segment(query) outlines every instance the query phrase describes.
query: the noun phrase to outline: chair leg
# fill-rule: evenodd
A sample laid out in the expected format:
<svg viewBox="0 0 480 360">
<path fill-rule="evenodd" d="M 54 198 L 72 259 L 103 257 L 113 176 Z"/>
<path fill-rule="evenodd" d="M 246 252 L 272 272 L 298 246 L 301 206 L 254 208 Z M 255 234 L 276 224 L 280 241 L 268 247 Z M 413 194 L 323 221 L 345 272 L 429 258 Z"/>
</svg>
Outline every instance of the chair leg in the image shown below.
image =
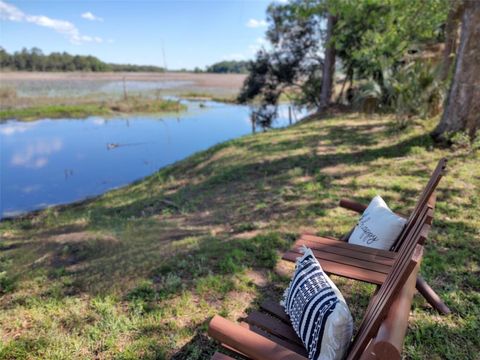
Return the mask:
<svg viewBox="0 0 480 360">
<path fill-rule="evenodd" d="M 451 311 L 442 300 L 438 295 L 428 284 L 419 274 L 416 281 L 416 288 L 433 307 L 442 314 L 447 315 L 451 313 Z"/>
</svg>

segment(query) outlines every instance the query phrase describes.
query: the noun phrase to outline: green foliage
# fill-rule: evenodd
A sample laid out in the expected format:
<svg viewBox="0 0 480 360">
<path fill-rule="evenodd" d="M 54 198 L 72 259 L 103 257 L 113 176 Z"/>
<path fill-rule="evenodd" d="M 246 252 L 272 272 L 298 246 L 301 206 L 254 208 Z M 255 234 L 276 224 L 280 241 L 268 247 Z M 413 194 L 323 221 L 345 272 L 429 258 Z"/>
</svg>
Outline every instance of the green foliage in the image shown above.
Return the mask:
<svg viewBox="0 0 480 360">
<path fill-rule="evenodd" d="M 406 65 L 402 67 L 390 78 L 384 77 L 385 84 L 389 92 L 388 99 L 395 112 L 399 122 L 404 123 L 413 116 L 418 115 L 424 118 L 434 116 L 438 114 L 443 100 L 443 87 L 438 78 L 436 68 L 427 63 L 417 61 Z"/>
<path fill-rule="evenodd" d="M 14 290 L 15 288 L 15 280 L 11 277 L 8 275 L 6 271 L 1 271 L 0 274 L 0 295 L 2 295 L 10 292 Z"/>
<path fill-rule="evenodd" d="M 249 74 L 238 97 L 240 103 L 250 102 L 257 99 L 261 102 L 257 112 L 258 122 L 264 126 L 269 126 L 272 120 L 276 115 L 276 107 L 281 95 L 292 89 L 298 90 L 294 98 L 299 104 L 304 105 L 318 106 L 321 81 L 321 69 L 323 61 L 320 55 L 322 30 L 323 23 L 321 16 L 313 11 L 317 6 L 319 1 L 296 1 L 285 4 L 273 4 L 268 7 L 267 16 L 270 25 L 266 35 L 271 45 L 271 50 L 261 49 L 257 54 L 255 60 L 249 64 Z M 305 12 L 309 12 L 309 16 L 305 16 Z"/>
<path fill-rule="evenodd" d="M 383 95 L 382 90 L 378 83 L 371 79 L 372 80 L 361 82 L 355 93 L 353 100 L 354 105 L 359 109 L 364 112 L 371 113 L 378 109 L 378 108 L 382 102 Z"/>
<path fill-rule="evenodd" d="M 452 133 L 446 134 L 448 140 L 451 144 L 453 149 L 467 149 L 472 151 L 480 149 L 480 135 L 477 135 L 473 140 L 467 132 L 454 132 Z"/>
<path fill-rule="evenodd" d="M 360 110 L 371 113 L 378 110 L 391 112 L 395 113 L 400 128 L 404 128 L 414 116 L 419 116 L 425 118 L 434 116 L 438 114 L 440 110 L 444 95 L 444 86 L 438 79 L 438 75 L 437 68 L 429 63 L 417 61 L 397 67 L 395 71 L 387 67 L 382 71 L 382 85 L 373 79 L 362 81 L 355 92 L 354 103 Z"/>
<path fill-rule="evenodd" d="M 444 40 L 443 27 L 446 20 L 448 9 L 448 0 L 433 0 L 429 1 L 415 0 L 390 0 L 386 1 L 368 0 L 351 1 L 345 0 L 331 0 L 327 2 L 331 11 L 337 15 L 338 19 L 334 33 L 334 39 L 337 53 L 345 67 L 348 77 L 367 78 L 372 78 L 382 85 L 382 72 L 387 67 L 392 68 L 403 60 L 408 51 L 416 51 L 421 50 L 422 44 L 436 43 Z"/>
<path fill-rule="evenodd" d="M 138 300 L 147 301 L 153 301 L 156 297 L 156 292 L 152 285 L 153 285 L 151 281 L 143 281 L 135 288 L 128 294 L 127 298 L 132 301 Z"/>
<path fill-rule="evenodd" d="M 161 297 L 166 297 L 177 292 L 182 289 L 182 285 L 183 283 L 181 278 L 175 274 L 173 273 L 169 273 L 165 275 L 167 276 L 162 277 L 160 281 L 159 282 L 159 293 Z"/>
<path fill-rule="evenodd" d="M 20 51 L 10 54 L 0 47 L 0 68 L 21 71 L 82 71 L 103 72 L 107 71 L 122 72 L 163 72 L 165 69 L 155 66 L 146 65 L 116 64 L 106 63 L 93 56 L 72 55 L 65 52 L 62 53 L 56 52 L 46 55 L 39 49 L 35 47 L 30 50 L 24 48 Z"/>
<path fill-rule="evenodd" d="M 321 90 L 323 58 L 319 54 L 324 43 L 326 16 L 333 13 L 337 19 L 332 40 L 348 81 L 361 80 L 355 101 L 370 112 L 380 109 L 395 112 L 402 126 L 411 116 L 419 114 L 431 116 L 439 110 L 442 99 L 442 88 L 436 79 L 432 69 L 411 59 L 422 53 L 423 49 L 444 39 L 443 28 L 448 11 L 447 0 L 434 0 L 427 2 L 419 0 L 361 0 L 357 1 L 343 0 L 312 0 L 308 1 L 291 1 L 286 4 L 273 4 L 268 8 L 267 15 L 270 25 L 266 35 L 272 46 L 271 51 L 261 50 L 249 67 L 249 74 L 239 96 L 239 102 L 245 102 L 260 98 L 259 121 L 267 123 L 275 116 L 278 99 L 284 91 L 294 89 L 292 99 L 299 104 L 318 108 Z"/>
<path fill-rule="evenodd" d="M 215 63 L 207 67 L 206 72 L 213 73 L 247 73 L 248 71 L 248 62 L 246 61 L 238 61 L 232 60 L 230 61 L 223 61 Z"/>
</svg>

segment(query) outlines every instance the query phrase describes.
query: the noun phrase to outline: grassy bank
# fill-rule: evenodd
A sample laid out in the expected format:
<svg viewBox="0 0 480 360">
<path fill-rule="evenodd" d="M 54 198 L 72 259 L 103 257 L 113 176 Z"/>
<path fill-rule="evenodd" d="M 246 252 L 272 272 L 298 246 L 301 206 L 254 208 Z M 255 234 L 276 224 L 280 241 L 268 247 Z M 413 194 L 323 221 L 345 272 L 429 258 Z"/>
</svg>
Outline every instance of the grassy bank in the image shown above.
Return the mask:
<svg viewBox="0 0 480 360">
<path fill-rule="evenodd" d="M 434 121 L 419 123 L 400 133 L 395 131 L 390 117 L 368 117 L 352 114 L 311 121 L 290 128 L 245 137 L 222 144 L 190 157 L 139 182 L 79 205 L 47 210 L 33 216 L 1 223 L 0 282 L 0 358 L 113 359 L 205 359 L 216 347 L 205 332 L 209 318 L 217 312 L 235 321 L 267 297 L 280 298 L 293 267 L 278 260 L 279 254 L 287 248 L 299 232 L 308 229 L 318 233 L 339 236 L 356 223 L 356 215 L 336 207 L 340 197 L 351 197 L 365 203 L 379 193 L 395 211 L 408 213 L 439 158 L 446 156 L 450 159 L 448 173 L 439 186 L 438 205 L 421 272 L 454 312 L 448 316 L 438 316 L 420 296 L 415 297 L 404 354 L 410 359 L 475 359 L 480 351 L 480 267 L 480 193 L 480 155 L 478 150 L 462 147 L 449 150 L 434 147 L 428 135 Z M 372 292 L 372 287 L 333 277 L 347 295 L 347 300 L 358 320 Z"/>
<path fill-rule="evenodd" d="M 25 120 L 33 120 L 41 118 L 84 118 L 89 116 L 98 115 L 107 116 L 116 114 L 131 113 L 156 113 L 180 111 L 185 110 L 185 106 L 176 101 L 170 100 L 162 100 L 139 97 L 131 97 L 126 100 L 116 100 L 75 104 L 47 104 L 25 107 L 16 107 L 0 109 L 0 120 L 10 119 Z"/>
</svg>

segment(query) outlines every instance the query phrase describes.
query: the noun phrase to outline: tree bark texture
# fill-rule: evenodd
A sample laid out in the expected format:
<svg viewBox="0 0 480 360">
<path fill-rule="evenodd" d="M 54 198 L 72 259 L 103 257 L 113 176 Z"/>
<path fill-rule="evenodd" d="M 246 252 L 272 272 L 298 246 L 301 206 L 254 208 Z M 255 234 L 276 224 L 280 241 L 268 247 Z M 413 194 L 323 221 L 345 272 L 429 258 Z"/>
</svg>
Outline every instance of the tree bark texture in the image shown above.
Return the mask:
<svg viewBox="0 0 480 360">
<path fill-rule="evenodd" d="M 442 138 L 448 132 L 466 131 L 472 139 L 480 126 L 480 1 L 472 1 L 466 0 L 465 7 L 462 17 L 462 22 L 460 42 L 457 53 L 456 62 L 452 81 L 443 115 L 437 127 L 432 134 L 434 138 Z"/>
<path fill-rule="evenodd" d="M 451 0 L 450 8 L 445 29 L 445 46 L 444 50 L 440 76 L 442 81 L 447 79 L 454 61 L 457 48 L 459 31 L 460 24 L 463 11 L 463 2 L 460 0 Z"/>
<path fill-rule="evenodd" d="M 335 66 L 336 56 L 335 46 L 332 40 L 332 37 L 337 18 L 330 13 L 327 18 L 327 27 L 325 43 L 326 44 L 325 51 L 325 55 L 323 67 L 322 78 L 322 83 L 320 97 L 320 110 L 324 109 L 329 106 L 331 101 L 333 84 L 335 70 Z"/>
</svg>

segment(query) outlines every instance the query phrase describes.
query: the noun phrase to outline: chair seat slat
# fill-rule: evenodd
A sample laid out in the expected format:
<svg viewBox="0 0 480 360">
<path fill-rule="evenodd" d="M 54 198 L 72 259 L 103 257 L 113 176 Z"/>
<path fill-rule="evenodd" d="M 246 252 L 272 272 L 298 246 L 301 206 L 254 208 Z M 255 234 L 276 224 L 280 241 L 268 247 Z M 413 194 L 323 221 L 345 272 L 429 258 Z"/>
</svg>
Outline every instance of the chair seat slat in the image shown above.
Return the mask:
<svg viewBox="0 0 480 360">
<path fill-rule="evenodd" d="M 376 251 L 364 252 L 359 252 L 356 246 L 344 246 L 340 247 L 332 245 L 330 242 L 324 242 L 322 238 L 318 237 L 315 241 L 307 240 L 301 238 L 294 243 L 295 247 L 304 245 L 312 249 L 317 250 L 328 253 L 347 256 L 351 258 L 360 260 L 367 261 L 383 265 L 391 266 L 393 264 L 395 257 L 395 253 L 391 256 L 387 257 L 380 255 Z M 367 248 L 370 250 L 374 250 L 376 249 Z M 352 244 L 347 244 L 348 245 L 354 245 Z"/>
<path fill-rule="evenodd" d="M 380 285 L 385 281 L 386 274 L 375 270 L 365 269 L 328 260 L 329 259 L 320 259 L 321 265 L 323 269 L 326 273 L 333 274 L 345 277 L 350 279 L 359 280 L 365 282 Z M 282 259 L 289 261 L 295 262 L 298 257 L 303 256 L 299 252 L 295 252 L 290 250 L 283 255 Z"/>
<path fill-rule="evenodd" d="M 277 319 L 273 317 L 263 313 L 256 311 L 254 311 L 247 316 L 244 320 L 251 325 L 256 326 L 266 331 L 287 341 L 303 346 L 303 345 L 300 339 L 294 331 L 291 325 L 288 325 Z"/>
<path fill-rule="evenodd" d="M 349 250 L 353 250 L 370 255 L 374 255 L 380 257 L 384 257 L 388 259 L 393 259 L 397 256 L 390 251 L 386 250 L 369 248 L 369 247 L 353 244 L 329 238 L 316 236 L 308 234 L 303 234 L 300 239 L 308 241 L 321 241 L 321 243 L 326 244 L 340 248 L 344 248 Z"/>
<path fill-rule="evenodd" d="M 258 327 L 242 321 L 239 325 L 249 330 L 269 339 L 276 343 L 281 345 L 286 348 L 293 351 L 302 356 L 307 356 L 305 348 L 297 343 L 290 342 L 278 337 L 273 334 Z"/>
<path fill-rule="evenodd" d="M 285 313 L 283 306 L 281 306 L 279 302 L 274 301 L 270 300 L 267 300 L 260 304 L 261 309 L 282 321 L 287 324 L 290 325 L 290 320 L 289 316 Z"/>
<path fill-rule="evenodd" d="M 369 270 L 373 269 L 378 272 L 386 274 L 390 271 L 393 261 L 388 265 L 376 262 L 364 260 L 361 260 L 351 256 L 327 251 L 323 251 L 322 247 L 317 247 L 317 249 L 311 249 L 316 258 L 321 262 L 323 259 L 347 265 L 355 266 L 356 267 Z M 302 242 L 300 242 L 292 248 L 292 251 L 301 252 Z"/>
</svg>

